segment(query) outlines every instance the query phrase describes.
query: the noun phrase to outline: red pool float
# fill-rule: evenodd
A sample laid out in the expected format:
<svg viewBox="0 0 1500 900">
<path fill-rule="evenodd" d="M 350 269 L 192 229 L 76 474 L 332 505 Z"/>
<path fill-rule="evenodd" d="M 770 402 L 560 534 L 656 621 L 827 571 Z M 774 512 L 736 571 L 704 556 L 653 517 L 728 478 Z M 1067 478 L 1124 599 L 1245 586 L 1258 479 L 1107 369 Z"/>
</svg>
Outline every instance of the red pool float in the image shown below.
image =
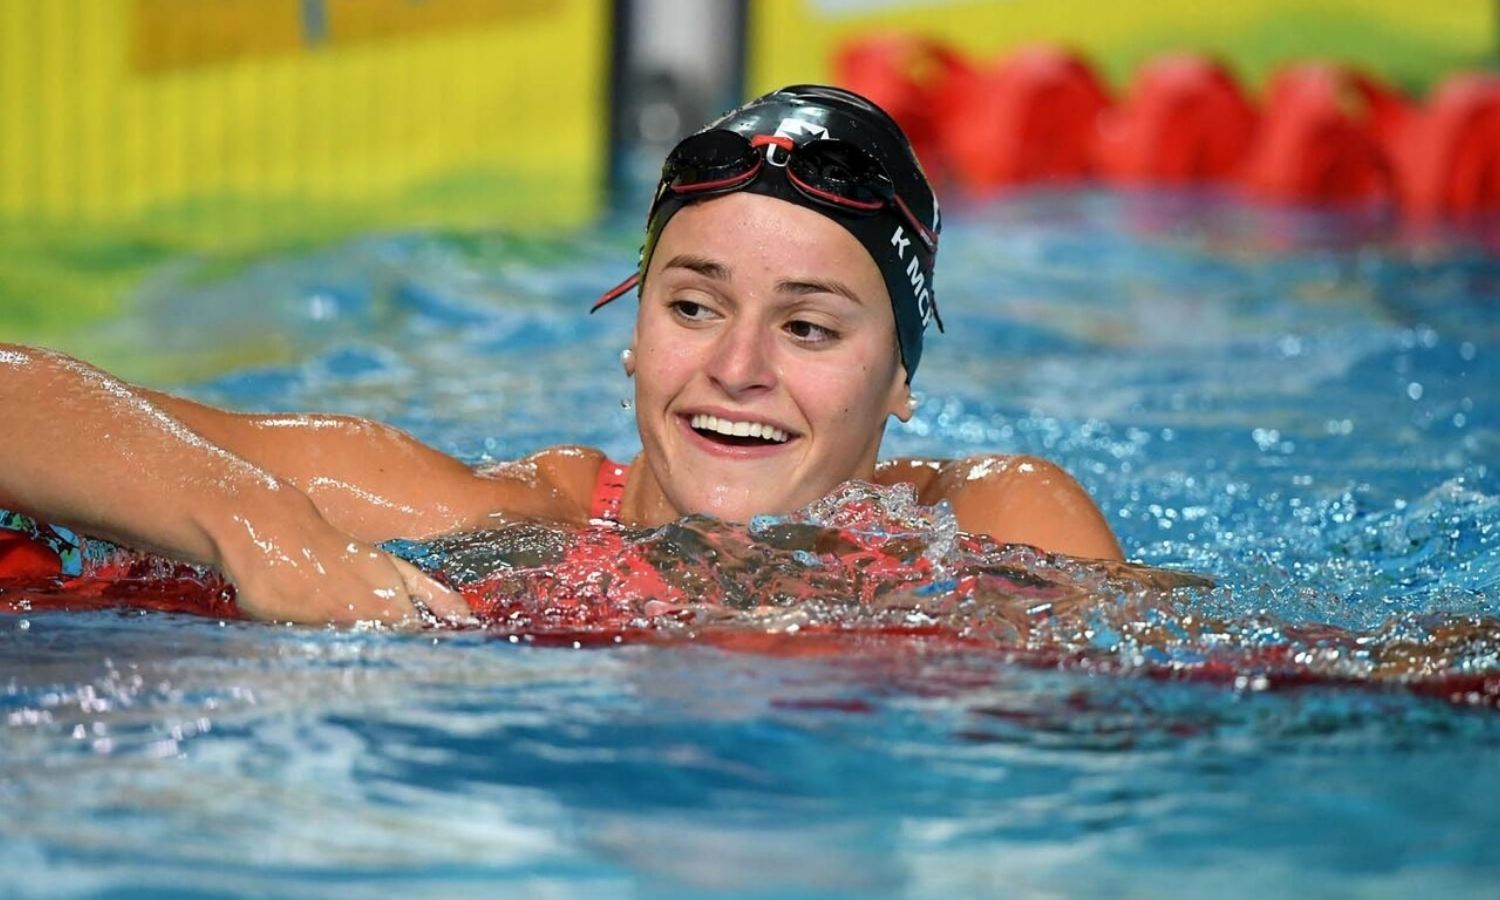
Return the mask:
<svg viewBox="0 0 1500 900">
<path fill-rule="evenodd" d="M 1078 54 L 1044 46 L 1013 53 L 992 69 L 980 69 L 953 84 L 954 109 L 943 122 L 940 138 L 945 157 L 961 184 L 977 193 L 1024 183 L 1074 181 L 1090 175 L 1097 118 L 1108 104 L 1108 97 L 1096 74 Z"/>
<path fill-rule="evenodd" d="M 1406 130 L 1397 153 L 1401 199 L 1404 212 L 1422 221 L 1438 218 L 1463 219 L 1500 213 L 1500 75 L 1485 73 L 1464 73 L 1451 78 L 1437 89 L 1415 124 Z"/>
<path fill-rule="evenodd" d="M 1124 102 L 1102 115 L 1094 156 L 1101 176 L 1118 183 L 1190 184 L 1234 178 L 1249 152 L 1257 127 L 1257 114 L 1226 67 L 1207 57 L 1182 54 L 1159 57 L 1140 69 Z"/>
<path fill-rule="evenodd" d="M 1393 170 L 1388 152 L 1381 144 L 1383 126 L 1394 128 L 1397 115 L 1391 107 L 1378 116 L 1368 97 L 1395 98 L 1394 93 L 1380 88 L 1370 79 L 1357 77 L 1342 67 L 1310 63 L 1286 69 L 1275 76 L 1267 96 L 1259 136 L 1244 173 L 1243 185 L 1255 197 L 1274 201 L 1342 205 L 1374 202 L 1394 198 Z"/>
</svg>

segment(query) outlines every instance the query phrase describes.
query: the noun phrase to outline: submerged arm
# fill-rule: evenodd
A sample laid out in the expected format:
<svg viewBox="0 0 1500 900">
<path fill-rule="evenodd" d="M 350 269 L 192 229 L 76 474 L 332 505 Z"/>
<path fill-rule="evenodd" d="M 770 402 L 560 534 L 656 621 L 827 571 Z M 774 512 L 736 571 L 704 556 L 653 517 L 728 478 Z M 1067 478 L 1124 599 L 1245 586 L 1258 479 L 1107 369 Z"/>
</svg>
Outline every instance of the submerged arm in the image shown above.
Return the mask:
<svg viewBox="0 0 1500 900">
<path fill-rule="evenodd" d="M 153 401 L 153 396 L 86 364 L 57 353 L 12 345 L 0 345 L 0 420 L 6 435 L 0 443 L 0 505 L 120 542 L 222 569 L 238 585 L 240 606 L 254 616 L 301 621 L 401 620 L 414 610 L 410 598 L 415 592 L 440 614 L 466 613 L 461 600 L 410 568 L 331 525 L 298 487 L 209 439 Z"/>
</svg>

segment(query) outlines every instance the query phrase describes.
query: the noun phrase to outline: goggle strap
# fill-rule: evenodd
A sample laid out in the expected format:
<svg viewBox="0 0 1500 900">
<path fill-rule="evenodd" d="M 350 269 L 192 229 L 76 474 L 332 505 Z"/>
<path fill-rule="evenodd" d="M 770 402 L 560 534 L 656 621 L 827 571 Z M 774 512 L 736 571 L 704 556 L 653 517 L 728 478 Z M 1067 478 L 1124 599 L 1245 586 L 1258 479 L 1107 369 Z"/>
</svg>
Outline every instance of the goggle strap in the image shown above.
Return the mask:
<svg viewBox="0 0 1500 900">
<path fill-rule="evenodd" d="M 750 139 L 750 146 L 755 149 L 770 145 L 776 146 L 789 153 L 795 149 L 795 143 L 790 137 L 762 134 L 757 134 Z"/>
<path fill-rule="evenodd" d="M 591 314 L 636 287 L 640 281 L 640 273 L 636 272 L 630 276 L 618 285 L 602 295 L 590 309 Z"/>
<path fill-rule="evenodd" d="M 936 252 L 937 236 L 929 230 L 902 200 L 899 195 L 893 192 L 891 198 L 903 215 L 914 228 L 929 250 Z"/>
</svg>

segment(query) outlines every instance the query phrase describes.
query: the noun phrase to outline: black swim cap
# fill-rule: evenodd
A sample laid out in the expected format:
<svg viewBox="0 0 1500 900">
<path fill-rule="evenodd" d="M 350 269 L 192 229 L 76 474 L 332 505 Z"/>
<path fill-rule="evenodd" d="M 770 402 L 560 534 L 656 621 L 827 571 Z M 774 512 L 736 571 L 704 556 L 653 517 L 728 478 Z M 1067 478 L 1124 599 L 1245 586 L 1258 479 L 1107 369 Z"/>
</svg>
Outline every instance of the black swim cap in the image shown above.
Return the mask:
<svg viewBox="0 0 1500 900">
<path fill-rule="evenodd" d="M 658 239 L 670 218 L 690 202 L 736 190 L 745 190 L 798 204 L 834 220 L 860 241 L 880 269 L 891 299 L 900 353 L 909 383 L 920 359 L 925 325 L 935 317 L 942 328 L 933 297 L 933 278 L 940 219 L 938 203 L 905 134 L 888 114 L 861 96 L 835 86 L 797 85 L 774 91 L 737 108 L 682 142 L 668 158 L 648 216 L 646 236 L 637 274 L 601 298 L 595 310 L 642 282 Z M 733 136 L 724 136 L 713 152 L 733 155 L 754 152 L 759 166 L 745 178 L 729 177 L 673 189 L 685 180 L 674 160 L 709 133 L 728 131 L 746 139 L 740 147 Z M 810 146 L 805 162 L 797 157 L 798 150 Z M 725 168 L 733 173 L 738 157 Z"/>
</svg>

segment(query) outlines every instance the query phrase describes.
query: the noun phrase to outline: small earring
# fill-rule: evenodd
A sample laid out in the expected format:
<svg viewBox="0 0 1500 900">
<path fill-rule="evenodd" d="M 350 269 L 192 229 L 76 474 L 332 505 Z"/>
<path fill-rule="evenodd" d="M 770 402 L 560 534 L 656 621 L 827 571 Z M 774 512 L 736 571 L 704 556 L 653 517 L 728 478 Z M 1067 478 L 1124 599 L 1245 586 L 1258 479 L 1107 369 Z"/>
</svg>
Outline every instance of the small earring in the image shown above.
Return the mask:
<svg viewBox="0 0 1500 900">
<path fill-rule="evenodd" d="M 914 413 L 920 404 L 919 398 L 914 395 L 908 395 L 906 401 L 906 405 L 909 413 Z"/>
<path fill-rule="evenodd" d="M 628 347 L 621 351 L 620 356 L 620 360 L 627 377 L 633 377 L 634 371 L 634 357 L 633 350 Z"/>
</svg>

